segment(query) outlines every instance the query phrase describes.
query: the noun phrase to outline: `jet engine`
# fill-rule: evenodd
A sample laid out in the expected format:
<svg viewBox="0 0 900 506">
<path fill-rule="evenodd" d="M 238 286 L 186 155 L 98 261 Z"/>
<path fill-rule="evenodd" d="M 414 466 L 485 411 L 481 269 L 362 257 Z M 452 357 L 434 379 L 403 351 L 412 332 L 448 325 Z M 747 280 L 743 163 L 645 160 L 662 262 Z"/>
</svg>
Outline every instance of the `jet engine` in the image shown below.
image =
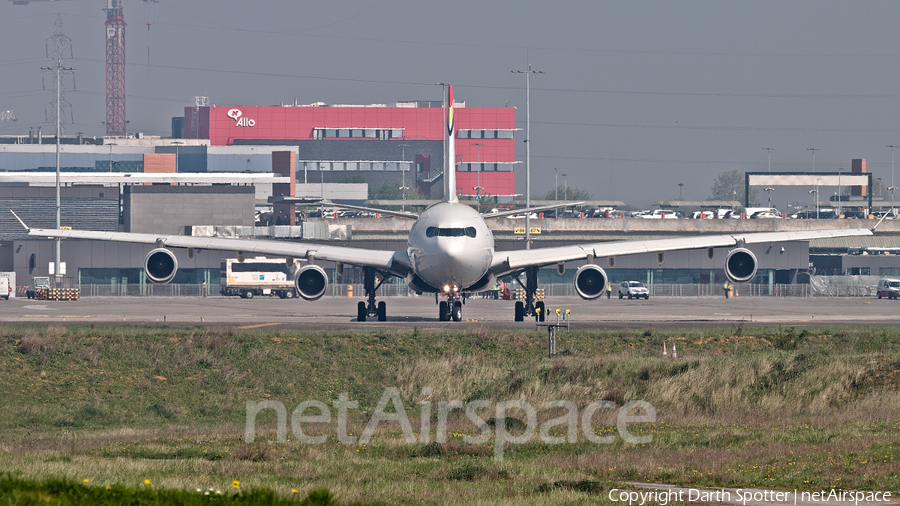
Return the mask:
<svg viewBox="0 0 900 506">
<path fill-rule="evenodd" d="M 574 277 L 574 283 L 577 294 L 584 299 L 589 300 L 596 299 L 606 291 L 608 279 L 604 270 L 600 267 L 594 264 L 586 264 L 577 270 Z"/>
<path fill-rule="evenodd" d="M 298 293 L 303 299 L 311 301 L 320 299 L 325 293 L 327 285 L 327 276 L 324 270 L 320 267 L 316 265 L 307 265 L 299 270 L 295 277 L 295 286 Z"/>
<path fill-rule="evenodd" d="M 745 248 L 738 248 L 729 252 L 725 261 L 725 272 L 727 279 L 733 283 L 742 283 L 752 280 L 757 270 L 758 262 L 754 254 L 749 250 Z"/>
<path fill-rule="evenodd" d="M 157 248 L 150 251 L 146 256 L 144 269 L 147 276 L 153 283 L 162 284 L 170 282 L 174 277 L 178 267 L 177 260 L 173 252 L 164 248 Z"/>
</svg>

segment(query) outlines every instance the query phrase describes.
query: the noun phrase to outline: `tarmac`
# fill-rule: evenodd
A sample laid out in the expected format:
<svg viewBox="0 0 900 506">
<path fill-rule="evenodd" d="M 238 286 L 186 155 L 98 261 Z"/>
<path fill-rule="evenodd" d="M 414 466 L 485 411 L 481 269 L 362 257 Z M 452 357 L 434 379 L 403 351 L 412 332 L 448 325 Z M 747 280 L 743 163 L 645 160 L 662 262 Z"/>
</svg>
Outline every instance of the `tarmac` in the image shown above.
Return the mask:
<svg viewBox="0 0 900 506">
<path fill-rule="evenodd" d="M 356 322 L 358 298 L 325 297 L 317 301 L 260 297 L 249 300 L 232 297 L 88 297 L 75 301 L 51 301 L 16 298 L 0 301 L 0 322 L 21 324 L 108 325 L 147 325 L 256 327 L 277 326 L 281 328 L 314 329 L 399 328 L 461 328 L 477 324 L 492 328 L 526 328 L 535 324 L 533 317 L 521 322 L 514 322 L 514 301 L 469 298 L 463 308 L 463 322 L 440 322 L 434 295 L 419 296 L 378 298 L 387 303 L 387 321 Z M 871 298 L 852 298 L 734 297 L 660 297 L 644 300 L 599 299 L 588 301 L 575 297 L 550 297 L 545 301 L 550 321 L 556 321 L 556 309 L 570 312 L 568 318 L 572 328 L 713 327 L 737 325 L 754 326 L 767 325 L 900 325 L 900 301 Z"/>
</svg>

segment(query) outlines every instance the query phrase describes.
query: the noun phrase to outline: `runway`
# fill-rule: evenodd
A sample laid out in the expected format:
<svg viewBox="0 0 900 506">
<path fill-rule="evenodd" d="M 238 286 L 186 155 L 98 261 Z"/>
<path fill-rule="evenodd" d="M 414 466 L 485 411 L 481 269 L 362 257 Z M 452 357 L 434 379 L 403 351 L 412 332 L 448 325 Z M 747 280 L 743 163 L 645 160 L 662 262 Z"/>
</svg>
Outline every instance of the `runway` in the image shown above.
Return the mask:
<svg viewBox="0 0 900 506">
<path fill-rule="evenodd" d="M 438 311 L 433 295 L 404 297 L 384 297 L 387 307 L 387 322 L 356 322 L 357 298 L 327 297 L 317 301 L 287 300 L 266 297 L 247 300 L 234 297 L 91 297 L 73 301 L 40 301 L 21 298 L 0 301 L 0 323 L 71 325 L 112 324 L 189 326 L 198 325 L 256 328 L 263 327 L 316 329 L 369 328 L 462 328 L 476 324 L 496 328 L 524 328 L 534 325 L 534 319 L 514 323 L 514 301 L 469 298 L 463 310 L 463 322 L 437 322 Z M 817 324 L 864 325 L 900 324 L 900 302 L 873 298 L 846 298 L 718 297 L 654 297 L 649 300 L 605 299 L 586 301 L 576 297 L 553 297 L 545 301 L 552 320 L 556 320 L 555 309 L 570 310 L 570 322 L 573 328 L 685 327 L 724 326 L 741 323 L 745 325 L 813 325 Z"/>
</svg>

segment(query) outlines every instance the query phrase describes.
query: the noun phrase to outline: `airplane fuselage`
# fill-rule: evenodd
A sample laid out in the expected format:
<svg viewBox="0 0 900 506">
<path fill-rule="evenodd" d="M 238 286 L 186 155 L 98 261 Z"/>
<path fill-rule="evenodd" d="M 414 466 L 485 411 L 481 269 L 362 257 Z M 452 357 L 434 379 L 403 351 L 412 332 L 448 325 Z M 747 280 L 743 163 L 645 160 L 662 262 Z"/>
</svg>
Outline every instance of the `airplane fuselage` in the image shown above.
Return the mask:
<svg viewBox="0 0 900 506">
<path fill-rule="evenodd" d="M 494 239 L 491 231 L 480 214 L 469 206 L 459 203 L 443 202 L 434 205 L 425 210 L 411 227 L 408 242 L 408 254 L 413 270 L 408 280 L 411 287 L 419 291 L 428 292 L 436 291 L 447 292 L 478 290 L 494 281 L 489 272 L 494 252 Z"/>
</svg>

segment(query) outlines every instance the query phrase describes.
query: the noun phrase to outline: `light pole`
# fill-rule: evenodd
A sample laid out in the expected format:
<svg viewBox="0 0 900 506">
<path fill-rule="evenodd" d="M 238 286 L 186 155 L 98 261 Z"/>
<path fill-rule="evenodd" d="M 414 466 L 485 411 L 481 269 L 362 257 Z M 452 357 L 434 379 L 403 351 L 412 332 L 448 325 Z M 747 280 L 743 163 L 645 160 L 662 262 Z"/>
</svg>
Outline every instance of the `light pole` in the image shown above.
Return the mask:
<svg viewBox="0 0 900 506">
<path fill-rule="evenodd" d="M 900 147 L 895 145 L 889 145 L 885 147 L 891 148 L 891 186 L 888 188 L 891 193 L 891 214 L 894 215 L 894 191 L 896 190 L 896 186 L 894 180 L 894 148 Z"/>
<path fill-rule="evenodd" d="M 178 173 L 179 171 L 179 146 L 185 143 L 179 141 L 175 141 L 172 143 L 175 147 L 175 152 L 176 156 L 175 161 L 175 172 Z"/>
<path fill-rule="evenodd" d="M 562 175 L 564 179 L 564 202 L 566 202 L 568 201 L 567 196 L 567 174 L 562 174 Z"/>
<path fill-rule="evenodd" d="M 526 249 L 530 249 L 531 244 L 530 229 L 530 76 L 532 73 L 537 74 L 544 74 L 545 72 L 531 69 L 531 65 L 529 62 L 527 70 L 512 70 L 511 73 L 526 74 L 526 137 L 525 141 L 526 145 L 526 215 L 525 219 L 526 231 Z"/>
<path fill-rule="evenodd" d="M 555 199 L 555 204 L 558 204 L 558 168 L 554 167 L 555 174 L 554 178 L 555 186 L 555 196 L 554 201 Z"/>
<path fill-rule="evenodd" d="M 841 182 L 841 174 L 843 170 L 843 168 L 839 168 L 838 191 L 837 198 L 838 196 L 838 216 L 842 216 L 842 205 Z"/>
<path fill-rule="evenodd" d="M 402 205 L 401 207 L 402 211 L 405 211 L 405 192 L 406 188 L 405 179 L 406 166 L 405 161 L 405 148 L 411 146 L 407 144 L 400 144 L 397 146 L 401 148 L 401 155 L 402 161 L 401 166 L 402 184 L 401 188 L 402 196 Z"/>
<path fill-rule="evenodd" d="M 771 192 L 775 190 L 773 187 L 767 187 L 763 190 L 767 193 L 767 207 L 771 207 Z"/>
<path fill-rule="evenodd" d="M 767 147 L 762 149 L 766 150 L 768 153 L 768 172 L 771 172 L 771 151 L 775 150 L 774 149 L 774 148 Z"/>
<path fill-rule="evenodd" d="M 891 214 L 892 218 L 895 218 L 896 216 L 894 209 L 894 192 L 897 188 L 896 186 L 892 186 L 887 189 L 891 192 Z"/>
<path fill-rule="evenodd" d="M 819 210 L 818 199 L 818 180 L 817 178 L 816 188 L 808 191 L 809 194 L 814 195 L 814 200 L 816 211 L 816 219 L 820 218 L 819 217 L 818 208 Z"/>
<path fill-rule="evenodd" d="M 815 189 L 816 196 L 816 219 L 819 219 L 819 196 L 818 198 L 819 190 L 819 184 L 820 178 L 816 178 L 816 191 Z"/>
<path fill-rule="evenodd" d="M 472 145 L 476 146 L 477 160 L 477 187 L 481 187 L 480 175 L 481 173 L 481 150 L 484 145 L 483 143 L 472 143 Z"/>
<path fill-rule="evenodd" d="M 807 150 L 812 151 L 812 156 L 813 154 L 812 160 L 812 164 L 813 172 L 816 172 L 815 156 L 815 152 L 821 149 L 819 148 L 807 148 Z"/>
</svg>

